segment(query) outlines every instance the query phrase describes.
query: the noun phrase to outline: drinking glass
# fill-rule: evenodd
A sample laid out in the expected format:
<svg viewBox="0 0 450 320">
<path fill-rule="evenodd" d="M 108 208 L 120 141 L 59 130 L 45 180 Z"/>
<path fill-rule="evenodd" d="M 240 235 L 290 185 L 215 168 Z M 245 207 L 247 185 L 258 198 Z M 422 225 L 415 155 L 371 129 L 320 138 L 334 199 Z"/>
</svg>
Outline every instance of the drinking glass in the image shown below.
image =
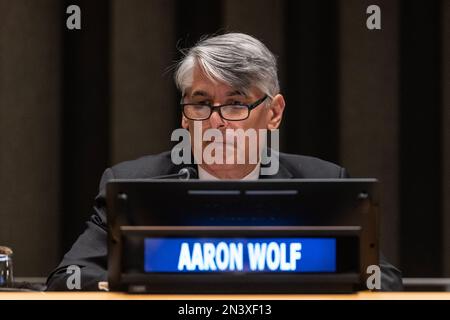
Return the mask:
<svg viewBox="0 0 450 320">
<path fill-rule="evenodd" d="M 13 264 L 12 259 L 13 251 L 9 248 L 4 246 L 0 246 L 0 287 L 5 287 L 9 288 L 13 286 Z"/>
</svg>

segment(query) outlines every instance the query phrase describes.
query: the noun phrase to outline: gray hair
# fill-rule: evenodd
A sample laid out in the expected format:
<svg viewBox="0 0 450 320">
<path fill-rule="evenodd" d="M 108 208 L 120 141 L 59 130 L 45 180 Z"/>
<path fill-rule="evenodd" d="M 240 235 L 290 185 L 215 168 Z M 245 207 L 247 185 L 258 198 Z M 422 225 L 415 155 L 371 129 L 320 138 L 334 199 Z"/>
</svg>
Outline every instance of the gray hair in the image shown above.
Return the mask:
<svg viewBox="0 0 450 320">
<path fill-rule="evenodd" d="M 251 36 L 240 33 L 228 33 L 226 34 L 202 39 L 194 46 L 187 51 L 182 59 L 177 65 L 175 75 L 175 83 L 184 96 L 186 88 L 192 85 L 193 71 L 197 65 L 201 68 L 205 75 L 213 81 L 223 82 L 232 87 L 247 92 L 253 86 L 257 88 L 267 95 L 271 97 L 279 93 L 279 84 L 277 72 L 276 58 L 262 42 Z"/>
</svg>

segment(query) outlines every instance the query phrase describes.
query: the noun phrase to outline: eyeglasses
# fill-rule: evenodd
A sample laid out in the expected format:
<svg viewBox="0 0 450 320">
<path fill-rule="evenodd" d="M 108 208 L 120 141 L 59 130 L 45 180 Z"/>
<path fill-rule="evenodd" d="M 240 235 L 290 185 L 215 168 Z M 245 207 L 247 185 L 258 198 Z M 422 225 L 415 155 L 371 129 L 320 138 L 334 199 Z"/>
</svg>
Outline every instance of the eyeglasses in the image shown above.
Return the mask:
<svg viewBox="0 0 450 320">
<path fill-rule="evenodd" d="M 217 109 L 220 116 L 224 119 L 230 121 L 241 121 L 246 119 L 250 116 L 250 111 L 260 105 L 268 97 L 266 94 L 265 96 L 251 104 L 229 104 L 214 106 L 208 104 L 202 103 L 181 103 L 182 111 L 185 117 L 191 120 L 200 121 L 209 119 L 214 109 Z"/>
</svg>

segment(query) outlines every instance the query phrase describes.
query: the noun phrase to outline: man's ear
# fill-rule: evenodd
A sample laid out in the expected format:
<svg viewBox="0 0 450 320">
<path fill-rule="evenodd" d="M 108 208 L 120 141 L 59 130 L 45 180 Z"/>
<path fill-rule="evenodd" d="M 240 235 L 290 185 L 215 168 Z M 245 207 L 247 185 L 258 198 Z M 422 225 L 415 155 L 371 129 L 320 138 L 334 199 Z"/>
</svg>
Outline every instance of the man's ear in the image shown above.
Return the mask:
<svg viewBox="0 0 450 320">
<path fill-rule="evenodd" d="M 182 128 L 187 129 L 189 129 L 189 121 L 183 114 L 181 124 Z"/>
<path fill-rule="evenodd" d="M 285 102 L 284 98 L 281 94 L 277 94 L 272 100 L 270 108 L 268 115 L 269 119 L 268 120 L 267 127 L 269 130 L 273 130 L 278 128 L 280 126 L 285 106 Z"/>
</svg>

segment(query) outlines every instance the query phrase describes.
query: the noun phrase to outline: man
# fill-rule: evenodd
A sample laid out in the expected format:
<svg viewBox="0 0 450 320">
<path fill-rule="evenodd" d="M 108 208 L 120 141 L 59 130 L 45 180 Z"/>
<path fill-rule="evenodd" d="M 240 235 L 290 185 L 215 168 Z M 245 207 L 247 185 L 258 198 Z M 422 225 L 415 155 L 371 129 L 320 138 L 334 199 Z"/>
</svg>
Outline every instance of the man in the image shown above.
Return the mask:
<svg viewBox="0 0 450 320">
<path fill-rule="evenodd" d="M 192 152 L 196 161 L 199 179 L 231 179 L 254 180 L 261 178 L 347 178 L 345 169 L 331 163 L 315 158 L 305 156 L 276 153 L 279 163 L 275 174 L 263 175 L 262 151 L 266 142 L 258 135 L 255 161 L 250 161 L 253 155 L 251 148 L 256 143 L 248 143 L 237 146 L 226 141 L 227 134 L 240 129 L 244 132 L 250 130 L 277 130 L 281 122 L 285 105 L 284 97 L 279 93 L 276 59 L 273 54 L 258 40 L 248 35 L 236 33 L 230 33 L 202 40 L 190 49 L 177 66 L 175 81 L 182 94 L 182 128 L 189 130 L 192 142 Z M 66 271 L 71 264 L 81 267 L 81 289 L 86 290 L 97 290 L 99 281 L 107 281 L 107 234 L 105 208 L 105 187 L 107 180 L 115 178 L 149 178 L 161 175 L 177 173 L 181 166 L 173 161 L 173 153 L 166 152 L 158 155 L 149 156 L 118 164 L 105 171 L 100 183 L 100 191 L 95 201 L 95 212 L 87 223 L 87 229 L 78 239 L 56 270 L 49 277 L 47 282 L 48 290 L 67 290 L 66 280 L 69 275 Z M 401 290 L 402 286 L 400 272 L 388 263 L 381 261 L 382 279 L 381 290 Z M 202 143 L 194 143 L 209 130 L 216 133 L 216 139 L 200 139 Z M 244 160 L 239 163 L 228 160 L 241 154 Z M 211 153 L 204 153 L 209 149 Z"/>
</svg>

